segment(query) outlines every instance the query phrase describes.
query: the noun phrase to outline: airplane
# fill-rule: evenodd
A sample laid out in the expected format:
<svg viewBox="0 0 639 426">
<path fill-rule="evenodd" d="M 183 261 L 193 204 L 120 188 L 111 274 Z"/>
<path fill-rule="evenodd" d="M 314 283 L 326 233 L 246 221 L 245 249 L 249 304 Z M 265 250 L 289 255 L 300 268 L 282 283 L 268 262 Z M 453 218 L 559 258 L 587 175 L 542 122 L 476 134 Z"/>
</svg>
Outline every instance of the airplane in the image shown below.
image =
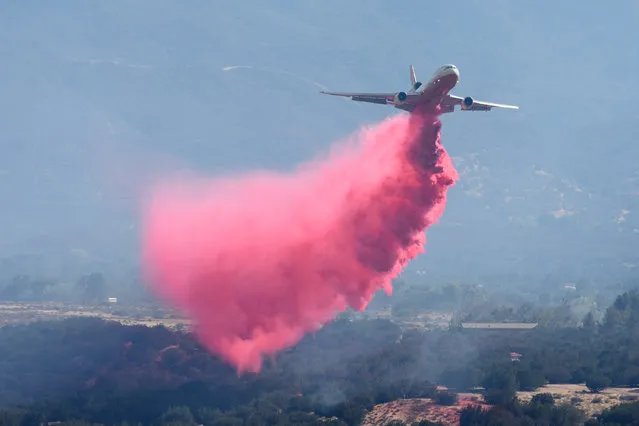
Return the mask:
<svg viewBox="0 0 639 426">
<path fill-rule="evenodd" d="M 422 109 L 433 108 L 439 105 L 441 114 L 455 112 L 455 107 L 459 105 L 461 111 L 489 111 L 493 108 L 519 109 L 518 106 L 479 101 L 469 96 L 463 98 L 448 93 L 459 81 L 459 70 L 455 65 L 449 64 L 440 67 L 426 85 L 417 80 L 413 65 L 410 65 L 410 76 L 411 86 L 408 90 L 394 93 L 355 93 L 322 91 L 319 93 L 330 95 L 348 97 L 355 101 L 387 105 L 412 113 L 418 107 Z"/>
</svg>

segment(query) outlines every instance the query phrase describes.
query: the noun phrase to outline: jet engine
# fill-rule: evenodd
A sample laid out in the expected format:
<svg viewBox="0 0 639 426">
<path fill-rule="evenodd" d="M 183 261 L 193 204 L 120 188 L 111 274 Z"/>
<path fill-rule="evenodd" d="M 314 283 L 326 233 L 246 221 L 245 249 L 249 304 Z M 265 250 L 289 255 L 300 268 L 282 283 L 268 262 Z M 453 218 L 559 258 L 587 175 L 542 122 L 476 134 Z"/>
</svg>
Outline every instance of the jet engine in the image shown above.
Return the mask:
<svg viewBox="0 0 639 426">
<path fill-rule="evenodd" d="M 466 110 L 471 108 L 474 102 L 473 98 L 471 97 L 465 97 L 462 102 L 462 106 L 461 104 L 462 109 Z"/>
<path fill-rule="evenodd" d="M 397 106 L 397 104 L 401 104 L 406 101 L 407 97 L 407 94 L 404 92 L 399 92 L 395 94 L 394 98 L 394 102 Z"/>
</svg>

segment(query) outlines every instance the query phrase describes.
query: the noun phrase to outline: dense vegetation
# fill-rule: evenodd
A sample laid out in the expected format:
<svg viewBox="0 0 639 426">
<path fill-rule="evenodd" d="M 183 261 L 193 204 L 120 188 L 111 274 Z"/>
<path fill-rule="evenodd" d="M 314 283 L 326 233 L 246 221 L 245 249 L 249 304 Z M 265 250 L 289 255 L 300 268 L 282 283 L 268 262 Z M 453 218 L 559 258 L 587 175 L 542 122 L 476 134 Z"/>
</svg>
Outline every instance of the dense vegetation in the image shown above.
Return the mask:
<svg viewBox="0 0 639 426">
<path fill-rule="evenodd" d="M 381 295 L 370 305 L 369 311 L 390 308 L 395 319 L 411 318 L 425 309 L 443 309 L 456 312 L 448 330 L 403 329 L 391 321 L 378 319 L 352 320 L 347 314 L 267 363 L 261 373 L 238 376 L 234 370 L 208 353 L 187 333 L 175 333 L 163 327 L 124 326 L 95 319 L 78 319 L 1 327 L 0 332 L 0 405 L 6 409 L 0 416 L 0 424 L 38 424 L 42 421 L 78 420 L 92 423 L 193 424 L 312 424 L 332 418 L 334 424 L 358 424 L 363 414 L 375 404 L 402 398 L 430 397 L 443 406 L 455 403 L 456 394 L 436 391 L 435 382 L 459 392 L 483 386 L 486 400 L 497 407 L 487 411 L 471 407 L 462 412 L 462 424 L 530 424 L 531 420 L 553 424 L 575 424 L 582 416 L 576 408 L 556 406 L 547 397 L 523 405 L 514 398 L 516 390 L 534 390 L 546 383 L 586 383 L 593 393 L 612 385 L 639 386 L 639 309 L 639 293 L 633 289 L 618 296 L 607 309 L 595 309 L 607 298 L 606 294 L 589 292 L 587 283 L 580 283 L 579 290 L 560 290 L 535 303 L 531 296 L 517 298 L 505 293 L 493 293 L 478 285 L 408 286 L 398 281 L 392 298 Z M 15 275 L 1 286 L 0 299 L 23 301 L 49 299 L 63 287 L 51 281 Z M 77 301 L 98 302 L 106 296 L 108 284 L 101 274 L 86 274 L 71 285 Z M 495 331 L 461 329 L 461 321 L 537 321 L 540 325 L 534 330 Z M 631 404 L 602 413 L 598 424 L 624 423 L 625 419 L 634 419 L 639 409 Z M 523 355 L 519 362 L 513 362 L 509 353 L 515 351 Z"/>
<path fill-rule="evenodd" d="M 622 404 L 606 410 L 600 415 L 593 419 L 586 419 L 583 413 L 578 409 L 570 405 L 556 406 L 550 397 L 546 399 L 537 398 L 526 404 L 522 404 L 516 401 L 504 406 L 497 406 L 488 410 L 482 410 L 477 407 L 469 407 L 462 410 L 460 418 L 460 426 L 517 426 L 540 425 L 569 425 L 604 426 L 637 425 L 639 420 L 639 403 Z"/>
<path fill-rule="evenodd" d="M 2 327 L 0 331 L 0 404 L 6 407 L 1 424 L 35 424 L 45 420 L 80 420 L 92 423 L 116 424 L 122 422 L 152 424 L 315 424 L 320 417 L 333 418 L 333 424 L 357 424 L 366 410 L 375 404 L 400 398 L 431 397 L 443 404 L 450 403 L 450 396 L 438 394 L 433 383 L 443 384 L 459 391 L 483 385 L 487 402 L 499 406 L 487 412 L 470 407 L 462 415 L 462 424 L 524 424 L 531 419 L 554 419 L 551 424 L 576 424 L 581 415 L 577 409 L 555 406 L 546 399 L 523 405 L 514 400 L 517 389 L 533 390 L 546 383 L 589 383 L 594 392 L 611 385 L 639 385 L 639 292 L 624 292 L 607 310 L 600 324 L 588 313 L 579 327 L 543 326 L 527 331 L 498 331 L 466 330 L 453 326 L 448 330 L 432 331 L 404 330 L 388 320 L 338 320 L 266 364 L 261 373 L 238 376 L 235 371 L 206 352 L 189 334 L 171 332 L 163 327 L 130 327 L 94 319 L 79 319 Z M 638 409 L 633 405 L 604 413 L 597 424 L 624 424 L 622 419 L 635 419 Z M 524 354 L 520 362 L 512 362 L 509 354 L 512 350 Z"/>
</svg>

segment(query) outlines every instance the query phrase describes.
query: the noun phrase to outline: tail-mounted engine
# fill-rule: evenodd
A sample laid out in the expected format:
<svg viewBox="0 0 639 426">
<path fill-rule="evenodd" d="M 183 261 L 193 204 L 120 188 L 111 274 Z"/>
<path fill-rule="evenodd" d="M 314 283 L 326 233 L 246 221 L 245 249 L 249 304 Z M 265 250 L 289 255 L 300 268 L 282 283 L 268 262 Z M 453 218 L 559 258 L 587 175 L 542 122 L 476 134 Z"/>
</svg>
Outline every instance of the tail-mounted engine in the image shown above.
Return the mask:
<svg viewBox="0 0 639 426">
<path fill-rule="evenodd" d="M 462 102 L 461 107 L 461 108 L 465 110 L 469 109 L 473 106 L 474 102 L 473 98 L 471 97 L 465 97 Z"/>
<path fill-rule="evenodd" d="M 395 94 L 394 99 L 394 104 L 397 105 L 401 104 L 405 102 L 407 98 L 407 94 L 404 92 L 399 92 Z"/>
</svg>

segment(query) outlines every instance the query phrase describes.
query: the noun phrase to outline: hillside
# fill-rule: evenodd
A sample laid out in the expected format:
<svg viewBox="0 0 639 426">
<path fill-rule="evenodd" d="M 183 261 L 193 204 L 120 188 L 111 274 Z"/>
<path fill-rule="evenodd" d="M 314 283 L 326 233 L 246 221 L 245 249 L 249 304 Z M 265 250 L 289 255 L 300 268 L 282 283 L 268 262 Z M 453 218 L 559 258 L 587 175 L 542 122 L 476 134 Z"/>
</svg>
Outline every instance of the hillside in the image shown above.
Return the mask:
<svg viewBox="0 0 639 426">
<path fill-rule="evenodd" d="M 142 189 L 154 175 L 184 167 L 212 174 L 267 168 L 286 170 L 325 151 L 332 142 L 395 111 L 372 105 L 361 105 L 318 95 L 321 86 L 337 90 L 401 90 L 408 84 L 408 64 L 414 63 L 419 78 L 426 79 L 442 63 L 454 62 L 461 69 L 461 83 L 454 93 L 521 105 L 522 110 L 445 116 L 444 141 L 462 175 L 459 184 L 451 190 L 448 208 L 440 225 L 430 231 L 428 254 L 412 266 L 428 268 L 432 275 L 460 279 L 506 270 L 533 275 L 542 268 L 580 277 L 588 265 L 604 263 L 605 274 L 623 274 L 636 260 L 638 185 L 634 159 L 639 153 L 635 132 L 637 116 L 632 106 L 639 92 L 639 57 L 627 54 L 621 46 L 637 32 L 638 5 L 629 3 L 612 11 L 602 4 L 543 2 L 534 7 L 503 1 L 490 7 L 476 0 L 452 11 L 447 3 L 404 2 L 401 7 L 378 0 L 363 3 L 317 2 L 199 2 L 186 4 L 174 0 L 123 2 L 69 0 L 63 3 L 7 2 L 0 6 L 0 44 L 4 60 L 0 72 L 0 197 L 6 201 L 0 213 L 0 254 L 43 252 L 47 260 L 39 267 L 60 272 L 78 263 L 110 269 L 135 261 L 138 230 L 136 211 Z M 79 259 L 72 250 L 83 249 L 90 259 Z"/>
<path fill-rule="evenodd" d="M 587 424 L 629 424 L 637 419 L 636 385 L 639 379 L 636 357 L 636 339 L 639 314 L 639 291 L 620 294 L 608 308 L 601 323 L 586 320 L 580 327 L 568 326 L 562 320 L 526 331 L 480 330 L 404 330 L 389 320 L 337 320 L 269 360 L 259 374 L 239 374 L 219 358 L 210 354 L 189 334 L 171 331 L 163 326 L 126 325 L 97 319 L 79 318 L 0 327 L 0 416 L 9 424 L 38 424 L 49 421 L 79 420 L 95 424 L 170 424 L 169 416 L 183 416 L 192 419 L 185 424 L 242 424 L 250 419 L 257 424 L 313 424 L 331 417 L 336 425 L 352 425 L 393 418 L 411 422 L 429 420 L 447 423 L 459 417 L 461 425 L 492 424 L 500 417 L 509 425 L 530 424 L 535 420 L 543 424 L 578 425 L 583 417 L 603 411 L 600 417 Z M 476 388 L 483 387 L 484 411 L 472 407 L 481 401 Z M 583 383 L 599 395 L 583 392 Z M 512 350 L 521 355 L 513 361 Z M 435 385 L 457 391 L 457 395 Z"/>
</svg>

